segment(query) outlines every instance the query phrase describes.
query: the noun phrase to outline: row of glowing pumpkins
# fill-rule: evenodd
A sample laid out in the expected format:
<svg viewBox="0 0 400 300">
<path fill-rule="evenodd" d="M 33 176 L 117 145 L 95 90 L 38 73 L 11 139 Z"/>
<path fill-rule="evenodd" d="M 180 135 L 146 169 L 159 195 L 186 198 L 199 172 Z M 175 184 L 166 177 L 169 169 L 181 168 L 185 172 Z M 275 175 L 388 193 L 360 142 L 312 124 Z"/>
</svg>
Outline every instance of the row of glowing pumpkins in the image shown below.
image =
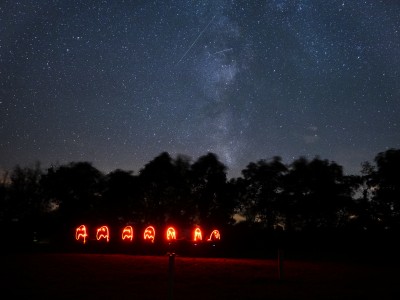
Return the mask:
<svg viewBox="0 0 400 300">
<path fill-rule="evenodd" d="M 85 244 L 88 237 L 88 231 L 86 225 L 81 225 L 76 228 L 75 236 L 76 240 Z M 96 234 L 96 238 L 98 241 L 103 240 L 109 242 L 110 237 L 109 230 L 108 226 L 102 226 L 97 229 Z M 133 241 L 134 237 L 134 231 L 132 226 L 127 226 L 123 228 L 121 238 L 125 241 Z M 153 243 L 155 238 L 155 228 L 152 226 L 148 226 L 143 233 L 143 238 L 145 241 L 149 241 Z M 169 227 L 166 231 L 165 236 L 166 240 L 170 242 L 177 240 L 177 235 L 176 231 L 174 227 Z M 199 242 L 203 240 L 202 233 L 201 229 L 198 227 L 193 230 L 193 242 Z M 206 241 L 217 241 L 221 239 L 219 230 L 213 230 Z"/>
</svg>

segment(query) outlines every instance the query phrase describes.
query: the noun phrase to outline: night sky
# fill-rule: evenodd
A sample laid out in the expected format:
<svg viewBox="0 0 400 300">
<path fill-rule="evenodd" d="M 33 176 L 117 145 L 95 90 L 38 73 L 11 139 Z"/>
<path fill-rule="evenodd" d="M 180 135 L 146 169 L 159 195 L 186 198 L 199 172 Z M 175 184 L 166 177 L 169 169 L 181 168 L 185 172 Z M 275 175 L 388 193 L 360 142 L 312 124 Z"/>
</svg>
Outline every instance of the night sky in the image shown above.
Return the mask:
<svg viewBox="0 0 400 300">
<path fill-rule="evenodd" d="M 0 6 L 0 170 L 10 170 L 17 164 L 29 166 L 40 160 L 42 166 L 81 161 L 88 161 L 105 173 L 118 169 L 133 170 L 135 175 L 148 162 L 165 150 L 173 156 L 183 154 L 195 159 L 212 151 L 229 167 L 229 176 L 239 176 L 248 163 L 280 155 L 286 164 L 302 156 L 332 160 L 343 166 L 346 174 L 359 174 L 361 162 L 372 161 L 376 154 L 391 148 L 400 148 L 400 0 L 337 1 L 307 0 L 227 1 L 222 0 L 196 1 L 148 1 L 2 0 Z"/>
</svg>

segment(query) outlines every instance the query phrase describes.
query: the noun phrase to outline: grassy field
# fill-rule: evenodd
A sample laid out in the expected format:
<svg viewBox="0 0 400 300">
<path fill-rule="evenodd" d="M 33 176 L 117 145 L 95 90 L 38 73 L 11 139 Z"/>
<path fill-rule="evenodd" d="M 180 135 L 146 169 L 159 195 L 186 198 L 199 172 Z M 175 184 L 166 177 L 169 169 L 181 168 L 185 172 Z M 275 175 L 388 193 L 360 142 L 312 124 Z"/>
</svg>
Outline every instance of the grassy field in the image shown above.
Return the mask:
<svg viewBox="0 0 400 300">
<path fill-rule="evenodd" d="M 400 277 L 397 265 L 362 262 L 341 262 L 286 260 L 283 265 L 284 275 L 282 279 L 278 280 L 277 261 L 269 259 L 199 258 L 176 256 L 175 263 L 173 285 L 173 299 L 323 299 L 400 299 Z M 169 299 L 169 287 L 168 256 L 141 256 L 117 254 L 5 254 L 1 256 L 0 283 L 2 299 Z"/>
</svg>

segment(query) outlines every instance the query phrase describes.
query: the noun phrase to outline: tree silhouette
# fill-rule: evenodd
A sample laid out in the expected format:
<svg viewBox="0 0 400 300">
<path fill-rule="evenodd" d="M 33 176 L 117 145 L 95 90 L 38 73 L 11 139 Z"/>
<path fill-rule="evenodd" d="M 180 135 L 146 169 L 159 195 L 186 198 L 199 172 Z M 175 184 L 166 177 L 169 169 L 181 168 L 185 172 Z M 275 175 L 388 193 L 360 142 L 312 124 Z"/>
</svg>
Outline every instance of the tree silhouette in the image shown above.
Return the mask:
<svg viewBox="0 0 400 300">
<path fill-rule="evenodd" d="M 190 200 L 190 191 L 188 183 L 188 177 L 189 163 L 187 159 L 180 155 L 175 162 L 166 151 L 165 151 L 144 166 L 144 168 L 140 171 L 139 180 L 140 181 L 143 213 L 143 222 L 161 225 L 167 222 L 171 223 L 185 223 L 185 218 L 187 218 L 188 208 L 188 203 Z"/>
<path fill-rule="evenodd" d="M 17 165 L 11 173 L 10 176 L 10 187 L 9 185 L 10 201 L 8 207 L 8 214 L 10 218 L 21 220 L 32 218 L 37 218 L 42 212 L 44 207 L 41 197 L 41 189 L 40 182 L 42 174 L 42 171 L 38 162 L 33 169 L 28 167 L 23 168 Z"/>
<path fill-rule="evenodd" d="M 22 243 L 28 243 L 32 241 L 34 237 L 34 232 L 40 229 L 41 225 L 41 220 L 45 212 L 45 208 L 43 200 L 41 196 L 41 189 L 40 180 L 42 175 L 42 171 L 39 162 L 33 168 L 27 167 L 21 167 L 18 165 L 9 173 L 4 174 L 0 186 L 0 222 L 7 228 L 4 232 L 5 236 L 3 238 L 12 244 L 19 245 Z"/>
<path fill-rule="evenodd" d="M 369 168 L 366 175 L 368 187 L 371 194 L 371 205 L 373 208 L 377 225 L 383 229 L 400 230 L 400 150 L 392 149 L 386 150 L 388 151 L 378 153 L 374 160 L 376 164 L 376 168 Z"/>
<path fill-rule="evenodd" d="M 182 155 L 178 155 L 174 162 L 175 171 L 174 172 L 174 178 L 173 182 L 174 184 L 175 196 L 172 200 L 170 204 L 167 208 L 167 221 L 182 227 L 187 227 L 190 223 L 191 217 L 193 214 L 193 209 L 189 178 L 190 180 L 190 158 L 186 156 Z"/>
<path fill-rule="evenodd" d="M 282 163 L 280 157 L 274 157 L 271 161 L 261 160 L 256 163 L 250 163 L 242 172 L 245 183 L 245 191 L 242 195 L 242 209 L 247 219 L 252 223 L 256 222 L 262 224 L 262 226 L 268 229 L 272 229 L 279 221 L 281 214 L 283 201 L 282 194 L 284 189 L 283 180 L 287 170 L 286 166 Z"/>
<path fill-rule="evenodd" d="M 58 209 L 53 212 L 62 223 L 66 226 L 75 226 L 80 223 L 95 219 L 98 215 L 98 211 L 101 194 L 104 175 L 88 162 L 79 162 L 75 163 L 71 163 L 57 167 L 50 168 L 45 176 L 43 176 L 43 186 L 45 193 L 48 202 L 58 204 Z"/>
<path fill-rule="evenodd" d="M 347 176 L 348 184 L 352 193 L 352 201 L 347 205 L 348 217 L 347 224 L 345 224 L 347 230 L 358 232 L 370 231 L 377 228 L 377 223 L 376 214 L 374 211 L 376 207 L 372 202 L 372 191 L 370 187 L 372 183 L 372 174 L 374 171 L 374 167 L 368 162 L 364 162 L 362 165 L 361 175 L 357 175 Z"/>
<path fill-rule="evenodd" d="M 8 188 L 9 174 L 8 172 L 4 172 L 0 180 L 0 223 L 4 222 L 9 218 L 8 213 L 9 205 Z"/>
<path fill-rule="evenodd" d="M 252 235 L 256 244 L 260 232 L 270 232 L 277 225 L 283 225 L 287 232 L 321 233 L 338 232 L 342 234 L 396 232 L 400 231 L 400 150 L 390 149 L 375 156 L 374 163 L 365 162 L 360 175 L 344 176 L 342 167 L 336 163 L 317 157 L 311 160 L 301 157 L 286 166 L 279 157 L 250 163 L 242 171 L 242 177 L 227 179 L 227 168 L 213 152 L 199 157 L 193 164 L 190 158 L 182 155 L 173 158 L 165 151 L 143 166 L 136 177 L 132 171 L 116 170 L 105 176 L 88 162 L 75 162 L 42 170 L 39 164 L 32 168 L 16 166 L 13 170 L 3 175 L 0 181 L 0 225 L 6 226 L 9 236 L 24 236 L 25 241 L 32 241 L 32 231 L 46 232 L 52 237 L 64 238 L 66 233 L 71 238 L 71 230 L 81 223 L 94 225 L 105 222 L 116 229 L 127 223 L 142 225 L 150 223 L 155 226 L 173 225 L 183 229 L 198 224 L 207 229 L 211 226 L 241 231 L 244 237 L 250 231 L 258 232 Z M 246 223 L 232 228 L 234 213 L 244 215 Z"/>
<path fill-rule="evenodd" d="M 285 191 L 286 201 L 285 205 L 286 225 L 292 229 L 311 231 L 336 228 L 338 223 L 338 217 L 340 213 L 346 206 L 351 198 L 351 191 L 347 183 L 343 174 L 342 167 L 333 162 L 322 160 L 317 157 L 310 161 L 305 158 L 300 158 L 296 160 L 290 165 L 288 175 L 286 176 Z"/>
<path fill-rule="evenodd" d="M 102 193 L 101 202 L 99 209 L 103 218 L 107 218 L 116 221 L 118 220 L 121 224 L 136 222 L 140 217 L 140 210 L 139 187 L 138 178 L 132 174 L 132 171 L 125 171 L 118 169 L 106 175 L 104 183 L 104 189 Z"/>
<path fill-rule="evenodd" d="M 234 209 L 234 200 L 227 197 L 227 189 L 226 166 L 218 160 L 218 156 L 213 153 L 207 153 L 209 154 L 199 157 L 191 166 L 191 180 L 192 197 L 194 202 L 194 206 L 196 210 L 196 214 L 193 220 L 194 223 L 198 223 L 213 224 L 217 225 L 222 224 L 226 224 L 232 221 L 232 213 Z"/>
</svg>

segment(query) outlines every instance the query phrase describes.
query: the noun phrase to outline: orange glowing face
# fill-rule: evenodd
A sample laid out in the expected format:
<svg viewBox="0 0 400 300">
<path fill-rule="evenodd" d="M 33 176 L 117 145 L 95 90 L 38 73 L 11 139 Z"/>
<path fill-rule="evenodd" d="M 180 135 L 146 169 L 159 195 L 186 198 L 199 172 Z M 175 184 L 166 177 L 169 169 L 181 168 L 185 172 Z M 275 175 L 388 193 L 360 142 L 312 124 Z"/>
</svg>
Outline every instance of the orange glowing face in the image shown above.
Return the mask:
<svg viewBox="0 0 400 300">
<path fill-rule="evenodd" d="M 169 227 L 167 230 L 166 237 L 168 241 L 175 240 L 176 240 L 176 232 L 174 228 L 173 227 Z"/>
<path fill-rule="evenodd" d="M 108 243 L 109 241 L 109 230 L 107 226 L 102 226 L 97 229 L 97 233 L 96 236 L 97 240 L 105 239 Z"/>
<path fill-rule="evenodd" d="M 132 226 L 127 226 L 123 229 L 122 234 L 122 240 L 126 240 L 131 241 L 133 240 L 133 230 Z"/>
<path fill-rule="evenodd" d="M 208 239 L 208 241 L 213 241 L 220 240 L 220 234 L 218 230 L 213 230 Z"/>
<path fill-rule="evenodd" d="M 86 242 L 87 233 L 86 226 L 84 225 L 80 225 L 80 226 L 76 228 L 76 234 L 75 236 L 77 241 L 78 241 L 82 240 L 84 245 Z"/>
<path fill-rule="evenodd" d="M 153 226 L 149 226 L 145 229 L 144 234 L 144 240 L 148 240 L 152 242 L 154 242 L 155 234 L 155 230 Z"/>
<path fill-rule="evenodd" d="M 201 241 L 202 239 L 202 233 L 200 228 L 196 228 L 194 231 L 194 236 L 193 241 Z"/>
</svg>

